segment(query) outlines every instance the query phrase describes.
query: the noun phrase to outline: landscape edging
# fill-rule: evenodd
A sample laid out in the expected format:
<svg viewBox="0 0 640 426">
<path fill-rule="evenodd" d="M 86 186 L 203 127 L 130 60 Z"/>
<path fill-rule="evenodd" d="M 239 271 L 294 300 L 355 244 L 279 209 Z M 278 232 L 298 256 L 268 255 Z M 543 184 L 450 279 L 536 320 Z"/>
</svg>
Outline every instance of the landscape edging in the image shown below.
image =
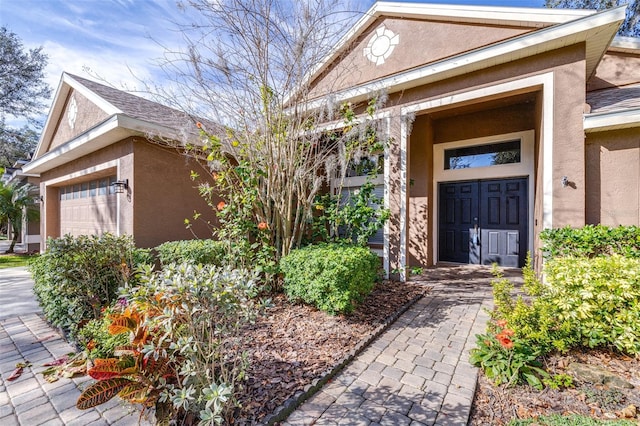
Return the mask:
<svg viewBox="0 0 640 426">
<path fill-rule="evenodd" d="M 303 391 L 298 391 L 281 405 L 275 409 L 273 413 L 265 417 L 261 424 L 268 426 L 274 425 L 277 422 L 282 422 L 297 408 L 308 399 L 319 391 L 328 381 L 334 377 L 347 365 L 385 331 L 403 314 L 412 306 L 424 296 L 424 293 L 416 296 L 408 302 L 403 305 L 400 309 L 390 316 L 364 339 L 360 342 L 334 366 L 323 373 L 309 384 L 305 386 Z"/>
</svg>

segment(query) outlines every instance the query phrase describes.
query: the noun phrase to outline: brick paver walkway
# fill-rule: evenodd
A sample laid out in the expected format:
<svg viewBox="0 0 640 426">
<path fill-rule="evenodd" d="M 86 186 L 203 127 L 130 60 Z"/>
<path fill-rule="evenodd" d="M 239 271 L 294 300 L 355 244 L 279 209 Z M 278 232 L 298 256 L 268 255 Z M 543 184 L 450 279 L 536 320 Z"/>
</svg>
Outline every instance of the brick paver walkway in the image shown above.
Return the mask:
<svg viewBox="0 0 640 426">
<path fill-rule="evenodd" d="M 488 315 L 483 308 L 491 306 L 491 276 L 487 268 L 465 266 L 427 270 L 421 281 L 434 287 L 432 291 L 412 307 L 328 384 L 290 415 L 284 425 L 467 425 L 477 380 L 477 369 L 468 362 L 469 350 L 475 345 L 475 334 L 484 332 Z M 514 270 L 510 275 L 518 275 Z"/>
<path fill-rule="evenodd" d="M 40 372 L 44 370 L 43 364 L 57 359 L 74 350 L 57 331 L 51 328 L 39 315 L 40 310 L 34 300 L 31 290 L 32 283 L 24 268 L 11 268 L 0 271 L 1 302 L 2 310 L 0 314 L 0 426 L 22 425 L 26 426 L 87 425 L 137 425 L 139 420 L 139 410 L 130 405 L 125 407 L 116 397 L 108 403 L 90 410 L 82 411 L 74 407 L 82 389 L 94 380 L 87 377 L 68 379 L 61 379 L 53 383 L 46 382 Z M 17 363 L 22 363 L 28 361 L 33 365 L 25 369 L 21 376 L 14 381 L 6 381 L 14 370 Z M 142 425 L 150 425 L 143 418 Z"/>
</svg>

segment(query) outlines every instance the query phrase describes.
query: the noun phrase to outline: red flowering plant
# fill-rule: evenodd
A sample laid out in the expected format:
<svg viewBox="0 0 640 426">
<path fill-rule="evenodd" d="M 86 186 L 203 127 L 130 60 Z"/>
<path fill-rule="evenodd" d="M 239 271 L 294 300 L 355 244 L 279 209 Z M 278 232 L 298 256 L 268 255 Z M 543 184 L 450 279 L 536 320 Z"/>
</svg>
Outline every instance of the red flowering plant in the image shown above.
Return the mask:
<svg viewBox="0 0 640 426">
<path fill-rule="evenodd" d="M 509 328 L 506 320 L 500 319 L 489 323 L 487 333 L 477 335 L 476 348 L 471 350 L 470 361 L 473 365 L 482 368 L 487 377 L 497 385 L 505 384 L 508 386 L 526 383 L 537 389 L 543 389 L 543 380 L 549 377 L 548 373 L 541 368 L 540 351 L 528 344 L 526 340 L 518 338 L 515 330 Z"/>
</svg>

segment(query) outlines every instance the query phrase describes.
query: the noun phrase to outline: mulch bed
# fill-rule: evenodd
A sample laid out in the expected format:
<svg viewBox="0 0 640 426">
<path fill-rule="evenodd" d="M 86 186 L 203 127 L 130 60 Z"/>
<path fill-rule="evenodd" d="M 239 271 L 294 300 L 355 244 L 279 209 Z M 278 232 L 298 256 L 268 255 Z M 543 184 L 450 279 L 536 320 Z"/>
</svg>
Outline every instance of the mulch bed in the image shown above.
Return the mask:
<svg viewBox="0 0 640 426">
<path fill-rule="evenodd" d="M 638 419 L 638 413 L 629 406 L 634 406 L 640 411 L 640 359 L 600 350 L 582 351 L 575 350 L 565 355 L 552 356 L 545 360 L 545 367 L 550 374 L 568 374 L 567 368 L 573 361 L 605 368 L 612 373 L 634 385 L 634 389 L 621 389 L 588 383 L 580 383 L 574 379 L 574 387 L 562 390 L 554 390 L 547 388 L 541 392 L 526 386 L 506 388 L 505 386 L 496 387 L 482 374 L 480 374 L 469 425 L 506 425 L 513 419 L 522 419 L 554 414 L 563 415 L 578 414 L 604 420 L 617 418 Z"/>
<path fill-rule="evenodd" d="M 388 318 L 417 296 L 425 294 L 428 290 L 427 286 L 410 283 L 384 282 L 377 285 L 375 289 L 353 313 L 348 315 L 332 316 L 308 306 L 289 303 L 283 295 L 275 296 L 272 306 L 245 331 L 246 350 L 249 355 L 248 379 L 240 399 L 241 407 L 234 416 L 236 424 L 246 424 L 257 423 L 273 412 L 289 398 L 336 365 Z"/>
</svg>

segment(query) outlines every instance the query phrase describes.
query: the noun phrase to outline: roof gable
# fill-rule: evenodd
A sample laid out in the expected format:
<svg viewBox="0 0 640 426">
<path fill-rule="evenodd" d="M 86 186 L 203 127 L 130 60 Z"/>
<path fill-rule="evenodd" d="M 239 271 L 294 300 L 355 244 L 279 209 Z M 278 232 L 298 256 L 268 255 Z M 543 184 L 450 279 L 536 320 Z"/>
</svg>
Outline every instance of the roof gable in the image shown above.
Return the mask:
<svg viewBox="0 0 640 426">
<path fill-rule="evenodd" d="M 576 16 L 568 14 L 557 14 L 560 10 L 541 9 L 552 17 L 563 18 L 566 22 L 552 24 L 546 23 L 539 23 L 540 28 L 504 40 L 463 52 L 410 69 L 393 73 L 387 76 L 331 92 L 318 90 L 311 92 L 314 96 L 308 96 L 310 108 L 320 107 L 324 102 L 323 97 L 329 95 L 333 102 L 358 101 L 368 98 L 371 94 L 381 90 L 391 93 L 476 71 L 580 43 L 585 43 L 586 71 L 587 77 L 593 74 L 597 65 L 608 47 L 625 15 L 625 6 L 601 12 L 584 11 Z M 353 47 L 355 34 L 363 34 L 362 26 L 358 27 L 359 23 L 343 43 L 336 48 L 336 52 L 344 50 L 348 43 Z M 323 76 L 315 72 L 311 80 L 318 87 Z M 394 7 L 400 5 L 411 9 L 413 4 L 403 3 L 393 3 Z M 340 61 L 340 54 L 334 53 L 329 59 Z M 497 8 L 513 11 L 529 10 L 518 8 Z M 325 70 L 331 65 L 324 62 L 320 67 Z M 472 18 L 464 18 L 465 22 Z M 356 68 L 351 72 L 359 72 Z M 325 83 L 324 87 L 332 87 Z M 375 5 L 373 11 L 377 13 Z M 533 27 L 535 23 L 528 23 Z"/>
<path fill-rule="evenodd" d="M 93 128 L 106 122 L 114 116 L 119 115 L 148 124 L 150 127 L 161 127 L 177 130 L 187 128 L 192 132 L 195 128 L 194 120 L 187 114 L 169 107 L 93 81 L 64 72 L 58 87 L 37 148 L 34 155 L 34 159 L 40 158 L 48 152 L 80 136 Z"/>
<path fill-rule="evenodd" d="M 375 24 L 375 22 L 387 18 L 420 20 L 431 22 L 444 22 L 491 27 L 502 27 L 519 28 L 524 32 L 574 20 L 594 13 L 595 11 L 563 9 L 500 7 L 434 4 L 378 1 L 374 4 L 352 28 L 337 43 L 335 49 L 314 68 L 310 72 L 305 81 L 313 85 L 320 78 L 327 73 L 327 69 L 341 59 Z M 415 44 L 420 40 L 410 34 L 410 41 Z"/>
<path fill-rule="evenodd" d="M 329 64 L 313 83 L 309 92 L 309 98 L 313 98 L 375 80 L 454 56 L 458 54 L 506 40 L 531 31 L 531 28 L 508 26 L 494 26 L 461 22 L 438 21 L 418 19 L 409 19 L 383 16 L 372 22 L 370 26 L 351 42 L 350 48 L 344 52 L 339 61 Z"/>
</svg>

